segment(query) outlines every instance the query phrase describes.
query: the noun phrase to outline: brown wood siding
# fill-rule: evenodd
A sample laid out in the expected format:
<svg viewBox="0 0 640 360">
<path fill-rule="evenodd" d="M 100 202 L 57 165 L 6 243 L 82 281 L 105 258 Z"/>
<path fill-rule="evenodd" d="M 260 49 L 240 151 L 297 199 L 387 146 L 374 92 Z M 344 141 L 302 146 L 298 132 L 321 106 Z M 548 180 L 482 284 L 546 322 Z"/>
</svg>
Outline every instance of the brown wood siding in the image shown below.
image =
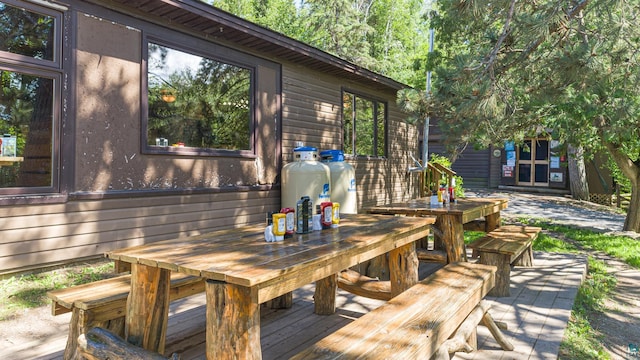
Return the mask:
<svg viewBox="0 0 640 360">
<path fill-rule="evenodd" d="M 467 148 L 461 153 L 452 165 L 452 169 L 463 178 L 463 187 L 488 187 L 489 183 L 491 167 L 490 160 L 491 155 L 489 149 L 477 150 Z M 429 153 L 447 156 L 444 146 L 440 143 L 430 142 L 429 147 Z"/>
<path fill-rule="evenodd" d="M 388 109 L 388 157 L 384 159 L 348 158 L 346 161 L 355 167 L 358 192 L 358 209 L 394 201 L 403 201 L 418 195 L 417 174 L 408 174 L 407 169 L 413 165 L 410 154 L 417 158 L 417 131 L 415 127 L 404 122 L 406 116 L 395 105 L 396 96 L 395 92 L 377 92 L 355 83 L 317 73 L 289 64 L 283 66 L 283 159 L 285 163 L 292 161 L 292 152 L 296 141 L 301 141 L 307 146 L 315 147 L 319 150 L 342 149 L 341 98 L 343 88 L 347 88 L 372 97 L 386 100 Z"/>
<path fill-rule="evenodd" d="M 141 151 L 140 137 L 141 125 L 141 45 L 146 34 L 184 40 L 184 34 L 176 37 L 175 30 L 146 22 L 143 15 L 133 17 L 101 8 L 97 5 L 72 0 L 71 11 L 78 22 L 66 24 L 74 35 L 69 50 L 74 68 L 65 70 L 69 75 L 72 99 L 67 121 L 74 129 L 62 140 L 73 143 L 73 153 L 64 155 L 69 186 L 55 203 L 27 205 L 0 206 L 0 274 L 35 267 L 61 263 L 102 254 L 110 249 L 201 233 L 220 228 L 264 221 L 265 213 L 280 209 L 279 164 L 293 160 L 291 154 L 297 140 L 322 150 L 342 148 L 341 91 L 345 88 L 386 101 L 388 114 L 388 157 L 376 159 L 358 158 L 346 160 L 356 168 L 359 208 L 410 199 L 418 194 L 416 174 L 408 174 L 407 169 L 413 165 L 410 155 L 418 156 L 416 128 L 403 122 L 405 117 L 396 106 L 396 92 L 389 86 L 362 78 L 362 82 L 356 82 L 357 76 L 340 77 L 240 48 L 240 52 L 256 54 L 261 76 L 270 76 L 272 80 L 262 83 L 261 92 L 282 90 L 282 122 L 279 118 L 278 100 L 261 98 L 262 105 L 273 102 L 275 106 L 265 106 L 258 119 L 271 124 L 260 128 L 255 158 L 209 158 L 148 154 Z M 112 196 L 113 191 L 151 191 L 176 190 L 172 195 L 141 195 L 133 192 L 130 197 Z M 266 185 L 261 190 L 219 191 L 228 187 L 254 187 L 257 183 Z M 208 188 L 211 192 L 200 194 L 179 194 L 180 190 Z M 105 196 L 101 199 L 78 195 L 83 192 Z M 72 194 L 65 202 L 66 191 Z"/>
<path fill-rule="evenodd" d="M 217 229 L 264 221 L 266 212 L 279 209 L 280 197 L 279 190 L 203 194 L 176 196 L 163 196 L 119 199 L 76 201 L 62 204 L 0 208 L 0 255 L 0 273 L 36 264 L 56 263 L 101 254 L 108 250 L 171 238 L 181 237 L 203 233 Z"/>
</svg>

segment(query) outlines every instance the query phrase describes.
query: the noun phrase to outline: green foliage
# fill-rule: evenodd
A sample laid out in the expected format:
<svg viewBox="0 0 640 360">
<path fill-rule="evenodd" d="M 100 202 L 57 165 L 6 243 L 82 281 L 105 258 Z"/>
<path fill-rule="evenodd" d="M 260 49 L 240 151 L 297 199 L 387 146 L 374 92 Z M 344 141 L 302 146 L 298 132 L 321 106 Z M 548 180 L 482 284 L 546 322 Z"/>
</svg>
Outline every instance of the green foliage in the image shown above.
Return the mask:
<svg viewBox="0 0 640 360">
<path fill-rule="evenodd" d="M 463 237 L 465 245 L 466 244 L 468 244 L 480 238 L 484 237 L 487 233 L 480 231 L 474 231 L 466 230 Z"/>
<path fill-rule="evenodd" d="M 595 260 L 591 256 L 588 260 L 589 265 L 588 276 L 581 286 L 575 300 L 572 312 L 572 316 L 565 333 L 565 338 L 561 344 L 558 359 L 608 359 L 611 358 L 601 344 L 601 336 L 598 332 L 594 330 L 590 323 L 590 318 L 591 314 L 601 311 L 604 301 L 615 288 L 616 284 L 615 276 L 609 273 L 604 262 Z"/>
<path fill-rule="evenodd" d="M 548 0 L 534 2 L 438 0 L 438 13 L 433 19 L 439 51 L 434 53 L 434 90 L 429 99 L 429 113 L 436 114 L 447 146 L 453 154 L 467 144 L 486 146 L 512 140 L 519 144 L 523 139 L 544 131 L 553 133 L 554 139 L 595 152 L 606 148 L 622 172 L 637 188 L 640 183 L 640 165 L 637 161 L 640 150 L 640 98 L 637 85 L 640 81 L 640 43 L 630 39 L 640 39 L 640 28 L 633 25 L 640 14 L 640 8 L 629 2 L 602 0 L 571 2 Z M 632 204 L 625 228 L 640 231 L 640 204 Z"/>
<path fill-rule="evenodd" d="M 437 154 L 431 153 L 429 163 L 436 163 L 448 168 L 451 168 L 452 164 L 450 159 L 444 156 Z M 453 175 L 453 179 L 455 182 L 455 197 L 464 197 L 463 178 L 458 175 Z"/>
<path fill-rule="evenodd" d="M 13 314 L 24 309 L 32 308 L 44 305 L 49 301 L 45 294 L 49 291 L 90 282 L 114 276 L 113 262 L 101 262 L 96 264 L 77 266 L 34 274 L 15 276 L 0 280 L 0 293 L 4 295 L 0 299 L 0 321 L 7 319 Z"/>
<path fill-rule="evenodd" d="M 528 223 L 535 226 L 540 226 L 553 232 L 560 233 L 569 238 L 579 243 L 582 248 L 595 251 L 601 251 L 617 258 L 636 268 L 640 268 L 640 241 L 634 239 L 623 235 L 610 235 L 588 230 L 565 225 L 555 224 L 543 219 L 528 219 Z"/>
<path fill-rule="evenodd" d="M 430 9 L 431 1 L 407 0 L 366 0 L 362 1 L 334 0 L 208 0 L 210 4 L 248 20 L 276 31 L 371 70 L 411 85 L 424 87 L 425 77 L 424 66 L 428 53 L 427 20 L 423 15 Z"/>
<path fill-rule="evenodd" d="M 533 244 L 533 250 L 537 251 L 541 251 L 555 253 L 575 253 L 579 250 L 574 246 L 562 240 L 547 234 L 541 233 L 538 237 Z"/>
</svg>

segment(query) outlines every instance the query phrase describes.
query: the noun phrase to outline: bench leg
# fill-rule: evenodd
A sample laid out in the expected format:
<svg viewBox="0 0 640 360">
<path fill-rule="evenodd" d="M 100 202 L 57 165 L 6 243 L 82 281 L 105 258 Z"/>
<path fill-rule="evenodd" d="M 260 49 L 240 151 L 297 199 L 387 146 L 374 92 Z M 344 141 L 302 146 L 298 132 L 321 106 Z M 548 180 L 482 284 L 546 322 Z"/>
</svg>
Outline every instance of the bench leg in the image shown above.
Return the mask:
<svg viewBox="0 0 640 360">
<path fill-rule="evenodd" d="M 484 315 L 482 319 L 482 324 L 487 327 L 490 332 L 494 338 L 496 340 L 503 350 L 508 351 L 513 351 L 514 347 L 506 338 L 502 332 L 501 332 L 499 327 L 493 319 L 487 310 Z"/>
<path fill-rule="evenodd" d="M 457 329 L 452 337 L 442 343 L 433 356 L 433 360 L 448 360 L 457 352 L 464 352 L 468 353 L 477 349 L 477 327 L 480 322 L 487 327 L 494 338 L 505 351 L 511 351 L 515 348 L 504 336 L 489 313 L 490 305 L 487 301 L 482 300 L 472 311 Z"/>
<path fill-rule="evenodd" d="M 532 247 L 530 244 L 523 252 L 514 262 L 513 264 L 516 266 L 531 267 L 533 267 L 533 254 Z"/>
<path fill-rule="evenodd" d="M 119 336 L 124 336 L 124 327 L 125 317 L 123 316 L 109 320 L 96 321 L 92 310 L 84 310 L 74 307 L 69 325 L 68 337 L 63 358 L 66 360 L 73 360 L 81 358 L 78 352 L 78 337 L 86 333 L 95 327 L 105 328 Z"/>
<path fill-rule="evenodd" d="M 510 273 L 511 269 L 510 264 L 510 256 L 508 255 L 484 252 L 481 251 L 479 263 L 487 265 L 492 265 L 497 267 L 497 270 L 495 278 L 495 285 L 493 289 L 489 291 L 488 295 L 496 297 L 506 297 L 510 296 Z"/>
</svg>

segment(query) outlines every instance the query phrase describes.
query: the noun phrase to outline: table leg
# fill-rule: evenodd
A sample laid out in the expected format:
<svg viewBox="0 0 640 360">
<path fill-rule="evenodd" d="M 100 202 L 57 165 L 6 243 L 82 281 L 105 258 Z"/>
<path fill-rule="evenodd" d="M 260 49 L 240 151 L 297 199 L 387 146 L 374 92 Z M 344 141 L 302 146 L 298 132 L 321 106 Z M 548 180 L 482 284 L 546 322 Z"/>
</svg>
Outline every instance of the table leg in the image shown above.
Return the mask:
<svg viewBox="0 0 640 360">
<path fill-rule="evenodd" d="M 395 249 L 389 252 L 389 267 L 391 286 L 391 296 L 393 297 L 403 292 L 418 282 L 418 269 L 419 263 L 416 251 L 416 243 L 413 242 Z"/>
<path fill-rule="evenodd" d="M 252 295 L 251 288 L 208 279 L 205 284 L 206 300 L 206 356 L 208 360 L 245 359 L 261 359 L 260 330 L 260 307 L 256 298 Z"/>
<path fill-rule="evenodd" d="M 500 227 L 501 224 L 501 220 L 500 213 L 498 210 L 498 212 L 485 216 L 485 232 L 490 232 L 496 229 L 496 228 Z"/>
<path fill-rule="evenodd" d="M 160 353 L 164 352 L 167 325 L 169 308 L 170 270 L 138 264 L 133 264 L 131 270 L 131 291 L 127 301 L 127 310 L 125 326 L 125 339 L 130 343 L 151 351 Z"/>
<path fill-rule="evenodd" d="M 321 315 L 330 315 L 335 313 L 336 303 L 337 281 L 337 274 L 333 274 L 323 279 L 316 281 L 314 297 L 314 313 Z"/>
<path fill-rule="evenodd" d="M 447 253 L 447 262 L 450 263 L 462 261 L 467 261 L 467 257 L 464 242 L 464 232 L 461 215 L 451 215 L 447 214 L 445 215 L 438 215 L 438 216 L 434 225 L 438 230 L 434 232 L 434 236 L 440 237 L 440 242 L 441 240 Z"/>
</svg>

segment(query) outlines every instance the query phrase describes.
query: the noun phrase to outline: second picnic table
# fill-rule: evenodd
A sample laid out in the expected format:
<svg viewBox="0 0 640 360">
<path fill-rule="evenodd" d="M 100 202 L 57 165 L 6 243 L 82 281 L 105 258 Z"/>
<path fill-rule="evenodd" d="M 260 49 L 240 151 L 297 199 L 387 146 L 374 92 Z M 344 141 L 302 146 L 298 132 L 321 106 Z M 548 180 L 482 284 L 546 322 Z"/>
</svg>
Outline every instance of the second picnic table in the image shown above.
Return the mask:
<svg viewBox="0 0 640 360">
<path fill-rule="evenodd" d="M 500 211 L 507 208 L 508 202 L 507 198 L 467 198 L 459 199 L 454 203 L 450 203 L 446 205 L 431 205 L 429 198 L 420 198 L 407 201 L 377 206 L 365 210 L 372 214 L 387 214 L 413 216 L 436 216 L 434 236 L 437 242 L 442 244 L 447 254 L 447 262 L 449 263 L 467 260 L 464 243 L 464 224 L 484 216 L 485 222 L 485 232 L 491 231 L 500 226 Z"/>
</svg>

